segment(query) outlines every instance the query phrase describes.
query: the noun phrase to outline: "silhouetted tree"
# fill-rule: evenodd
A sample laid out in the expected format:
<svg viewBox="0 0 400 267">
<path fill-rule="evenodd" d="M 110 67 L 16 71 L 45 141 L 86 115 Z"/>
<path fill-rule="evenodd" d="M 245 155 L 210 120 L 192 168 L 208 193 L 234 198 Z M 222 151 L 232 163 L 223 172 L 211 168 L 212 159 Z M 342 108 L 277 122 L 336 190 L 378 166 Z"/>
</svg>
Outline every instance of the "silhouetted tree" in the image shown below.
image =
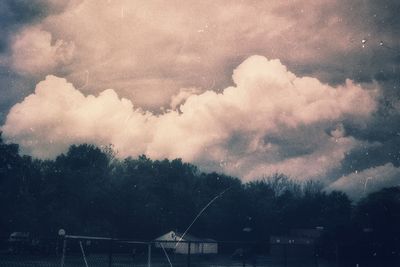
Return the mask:
<svg viewBox="0 0 400 267">
<path fill-rule="evenodd" d="M 354 206 L 346 194 L 337 191 L 326 192 L 322 183 L 315 181 L 300 182 L 280 174 L 243 184 L 239 179 L 218 173 L 203 173 L 195 165 L 184 163 L 181 159 L 169 160 L 153 160 L 143 155 L 136 158 L 117 159 L 110 146 L 101 149 L 91 144 L 74 145 L 64 154 L 59 155 L 55 160 L 40 160 L 20 155 L 18 145 L 4 143 L 0 136 L 0 236 L 5 237 L 14 231 L 28 231 L 41 236 L 56 236 L 58 229 L 63 228 L 69 233 L 108 236 L 118 236 L 148 240 L 171 230 L 185 231 L 203 208 L 210 204 L 189 230 L 192 234 L 222 240 L 238 240 L 267 241 L 271 235 L 288 234 L 292 229 L 322 226 L 325 230 L 321 246 L 331 256 L 341 247 L 362 247 L 368 245 L 381 256 L 389 257 L 387 253 L 398 253 L 400 233 L 400 191 L 399 187 L 386 189 L 369 195 Z M 215 202 L 209 202 L 216 197 Z"/>
</svg>

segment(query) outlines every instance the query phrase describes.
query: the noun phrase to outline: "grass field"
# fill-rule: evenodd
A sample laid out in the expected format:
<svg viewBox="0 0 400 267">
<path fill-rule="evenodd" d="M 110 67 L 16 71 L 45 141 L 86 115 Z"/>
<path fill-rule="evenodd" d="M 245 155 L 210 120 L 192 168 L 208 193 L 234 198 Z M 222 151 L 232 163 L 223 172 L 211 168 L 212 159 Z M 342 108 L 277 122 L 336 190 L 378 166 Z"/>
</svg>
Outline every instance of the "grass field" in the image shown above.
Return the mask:
<svg viewBox="0 0 400 267">
<path fill-rule="evenodd" d="M 0 255 L 0 266 L 11 267 L 57 267 L 61 266 L 61 257 L 32 255 Z M 268 267 L 316 267 L 330 267 L 335 265 L 313 260 L 287 260 L 286 262 L 282 260 L 273 260 L 269 257 L 265 256 L 258 256 L 255 262 L 245 262 L 245 266 L 251 266 Z M 237 260 L 232 260 L 229 256 L 219 255 L 212 257 L 204 257 L 192 256 L 190 260 L 190 267 L 242 267 L 244 262 Z M 129 255 L 123 254 L 117 254 L 112 256 L 112 267 L 147 267 L 147 258 L 142 256 L 135 259 Z M 88 267 L 105 267 L 109 267 L 109 259 L 108 255 L 102 254 L 91 254 L 86 257 Z M 85 267 L 85 262 L 81 254 L 75 254 L 73 255 L 66 255 L 65 260 L 65 267 Z M 173 267 L 184 267 L 188 266 L 188 260 L 186 255 L 170 255 L 171 263 Z M 153 255 L 151 261 L 151 266 L 156 267 L 172 267 L 164 255 Z"/>
</svg>

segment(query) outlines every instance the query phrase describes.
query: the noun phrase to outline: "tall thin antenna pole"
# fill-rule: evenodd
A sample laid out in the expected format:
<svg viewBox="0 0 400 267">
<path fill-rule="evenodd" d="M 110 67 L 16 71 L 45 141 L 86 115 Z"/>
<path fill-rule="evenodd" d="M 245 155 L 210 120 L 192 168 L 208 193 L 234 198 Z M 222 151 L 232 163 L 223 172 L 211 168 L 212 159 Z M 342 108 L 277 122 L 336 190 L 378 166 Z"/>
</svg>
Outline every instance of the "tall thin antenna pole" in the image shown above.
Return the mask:
<svg viewBox="0 0 400 267">
<path fill-rule="evenodd" d="M 204 207 L 197 215 L 186 230 L 184 232 L 176 244 L 175 247 L 176 248 L 182 240 L 192 226 L 196 221 L 209 206 L 216 200 L 220 197 L 227 191 L 233 186 L 231 186 L 224 190 L 216 196 L 209 202 L 204 206 Z"/>
</svg>

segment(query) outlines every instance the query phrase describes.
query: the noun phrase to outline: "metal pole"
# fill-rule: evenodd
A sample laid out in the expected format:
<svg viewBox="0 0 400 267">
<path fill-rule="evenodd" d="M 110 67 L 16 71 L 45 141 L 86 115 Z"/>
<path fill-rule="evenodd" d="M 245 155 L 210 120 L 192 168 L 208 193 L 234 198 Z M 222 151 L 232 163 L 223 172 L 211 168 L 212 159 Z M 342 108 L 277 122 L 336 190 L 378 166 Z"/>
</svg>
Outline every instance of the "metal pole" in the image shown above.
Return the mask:
<svg viewBox="0 0 400 267">
<path fill-rule="evenodd" d="M 339 247 L 338 243 L 336 243 L 336 247 L 334 248 L 336 248 L 335 255 L 336 266 L 339 266 Z"/>
<path fill-rule="evenodd" d="M 112 263 L 113 249 L 113 239 L 110 239 L 109 248 L 109 258 L 108 267 L 112 267 Z"/>
<path fill-rule="evenodd" d="M 191 263 L 191 243 L 189 240 L 188 245 L 188 250 L 187 263 L 187 267 L 190 267 Z"/>
<path fill-rule="evenodd" d="M 81 251 L 84 261 L 86 267 L 88 267 L 88 265 L 86 257 L 82 243 L 82 241 L 79 241 L 79 244 Z"/>
<path fill-rule="evenodd" d="M 318 248 L 316 244 L 314 244 L 314 248 L 315 260 L 315 266 L 318 267 L 319 263 L 318 265 L 318 255 L 319 257 L 318 252 Z"/>
<path fill-rule="evenodd" d="M 151 267 L 151 243 L 148 243 L 148 259 L 147 266 L 150 267 Z"/>
<path fill-rule="evenodd" d="M 65 261 L 66 248 L 67 242 L 67 240 L 64 236 L 63 243 L 62 255 L 61 262 L 61 267 L 64 267 Z"/>
<path fill-rule="evenodd" d="M 284 266 L 287 267 L 287 244 L 282 245 L 284 246 Z"/>
</svg>

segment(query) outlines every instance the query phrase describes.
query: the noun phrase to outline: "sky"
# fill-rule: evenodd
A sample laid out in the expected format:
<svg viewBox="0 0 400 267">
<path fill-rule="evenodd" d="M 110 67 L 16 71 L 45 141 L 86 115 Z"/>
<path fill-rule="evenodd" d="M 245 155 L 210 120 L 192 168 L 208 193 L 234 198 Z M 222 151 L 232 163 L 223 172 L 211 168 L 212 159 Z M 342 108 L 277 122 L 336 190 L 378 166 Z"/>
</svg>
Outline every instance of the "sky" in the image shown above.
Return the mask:
<svg viewBox="0 0 400 267">
<path fill-rule="evenodd" d="M 3 140 L 20 144 L 21 153 L 44 159 L 51 159 L 66 151 L 71 144 L 90 143 L 100 146 L 112 145 L 120 158 L 145 154 L 153 159 L 179 158 L 197 165 L 201 170 L 222 172 L 250 182 L 280 172 L 298 180 L 319 180 L 330 190 L 343 190 L 353 197 L 359 197 L 382 187 L 400 185 L 400 16 L 400 2 L 395 0 L 257 1 L 214 1 L 46 0 L 5 0 L 0 2 L 0 122 Z"/>
</svg>

